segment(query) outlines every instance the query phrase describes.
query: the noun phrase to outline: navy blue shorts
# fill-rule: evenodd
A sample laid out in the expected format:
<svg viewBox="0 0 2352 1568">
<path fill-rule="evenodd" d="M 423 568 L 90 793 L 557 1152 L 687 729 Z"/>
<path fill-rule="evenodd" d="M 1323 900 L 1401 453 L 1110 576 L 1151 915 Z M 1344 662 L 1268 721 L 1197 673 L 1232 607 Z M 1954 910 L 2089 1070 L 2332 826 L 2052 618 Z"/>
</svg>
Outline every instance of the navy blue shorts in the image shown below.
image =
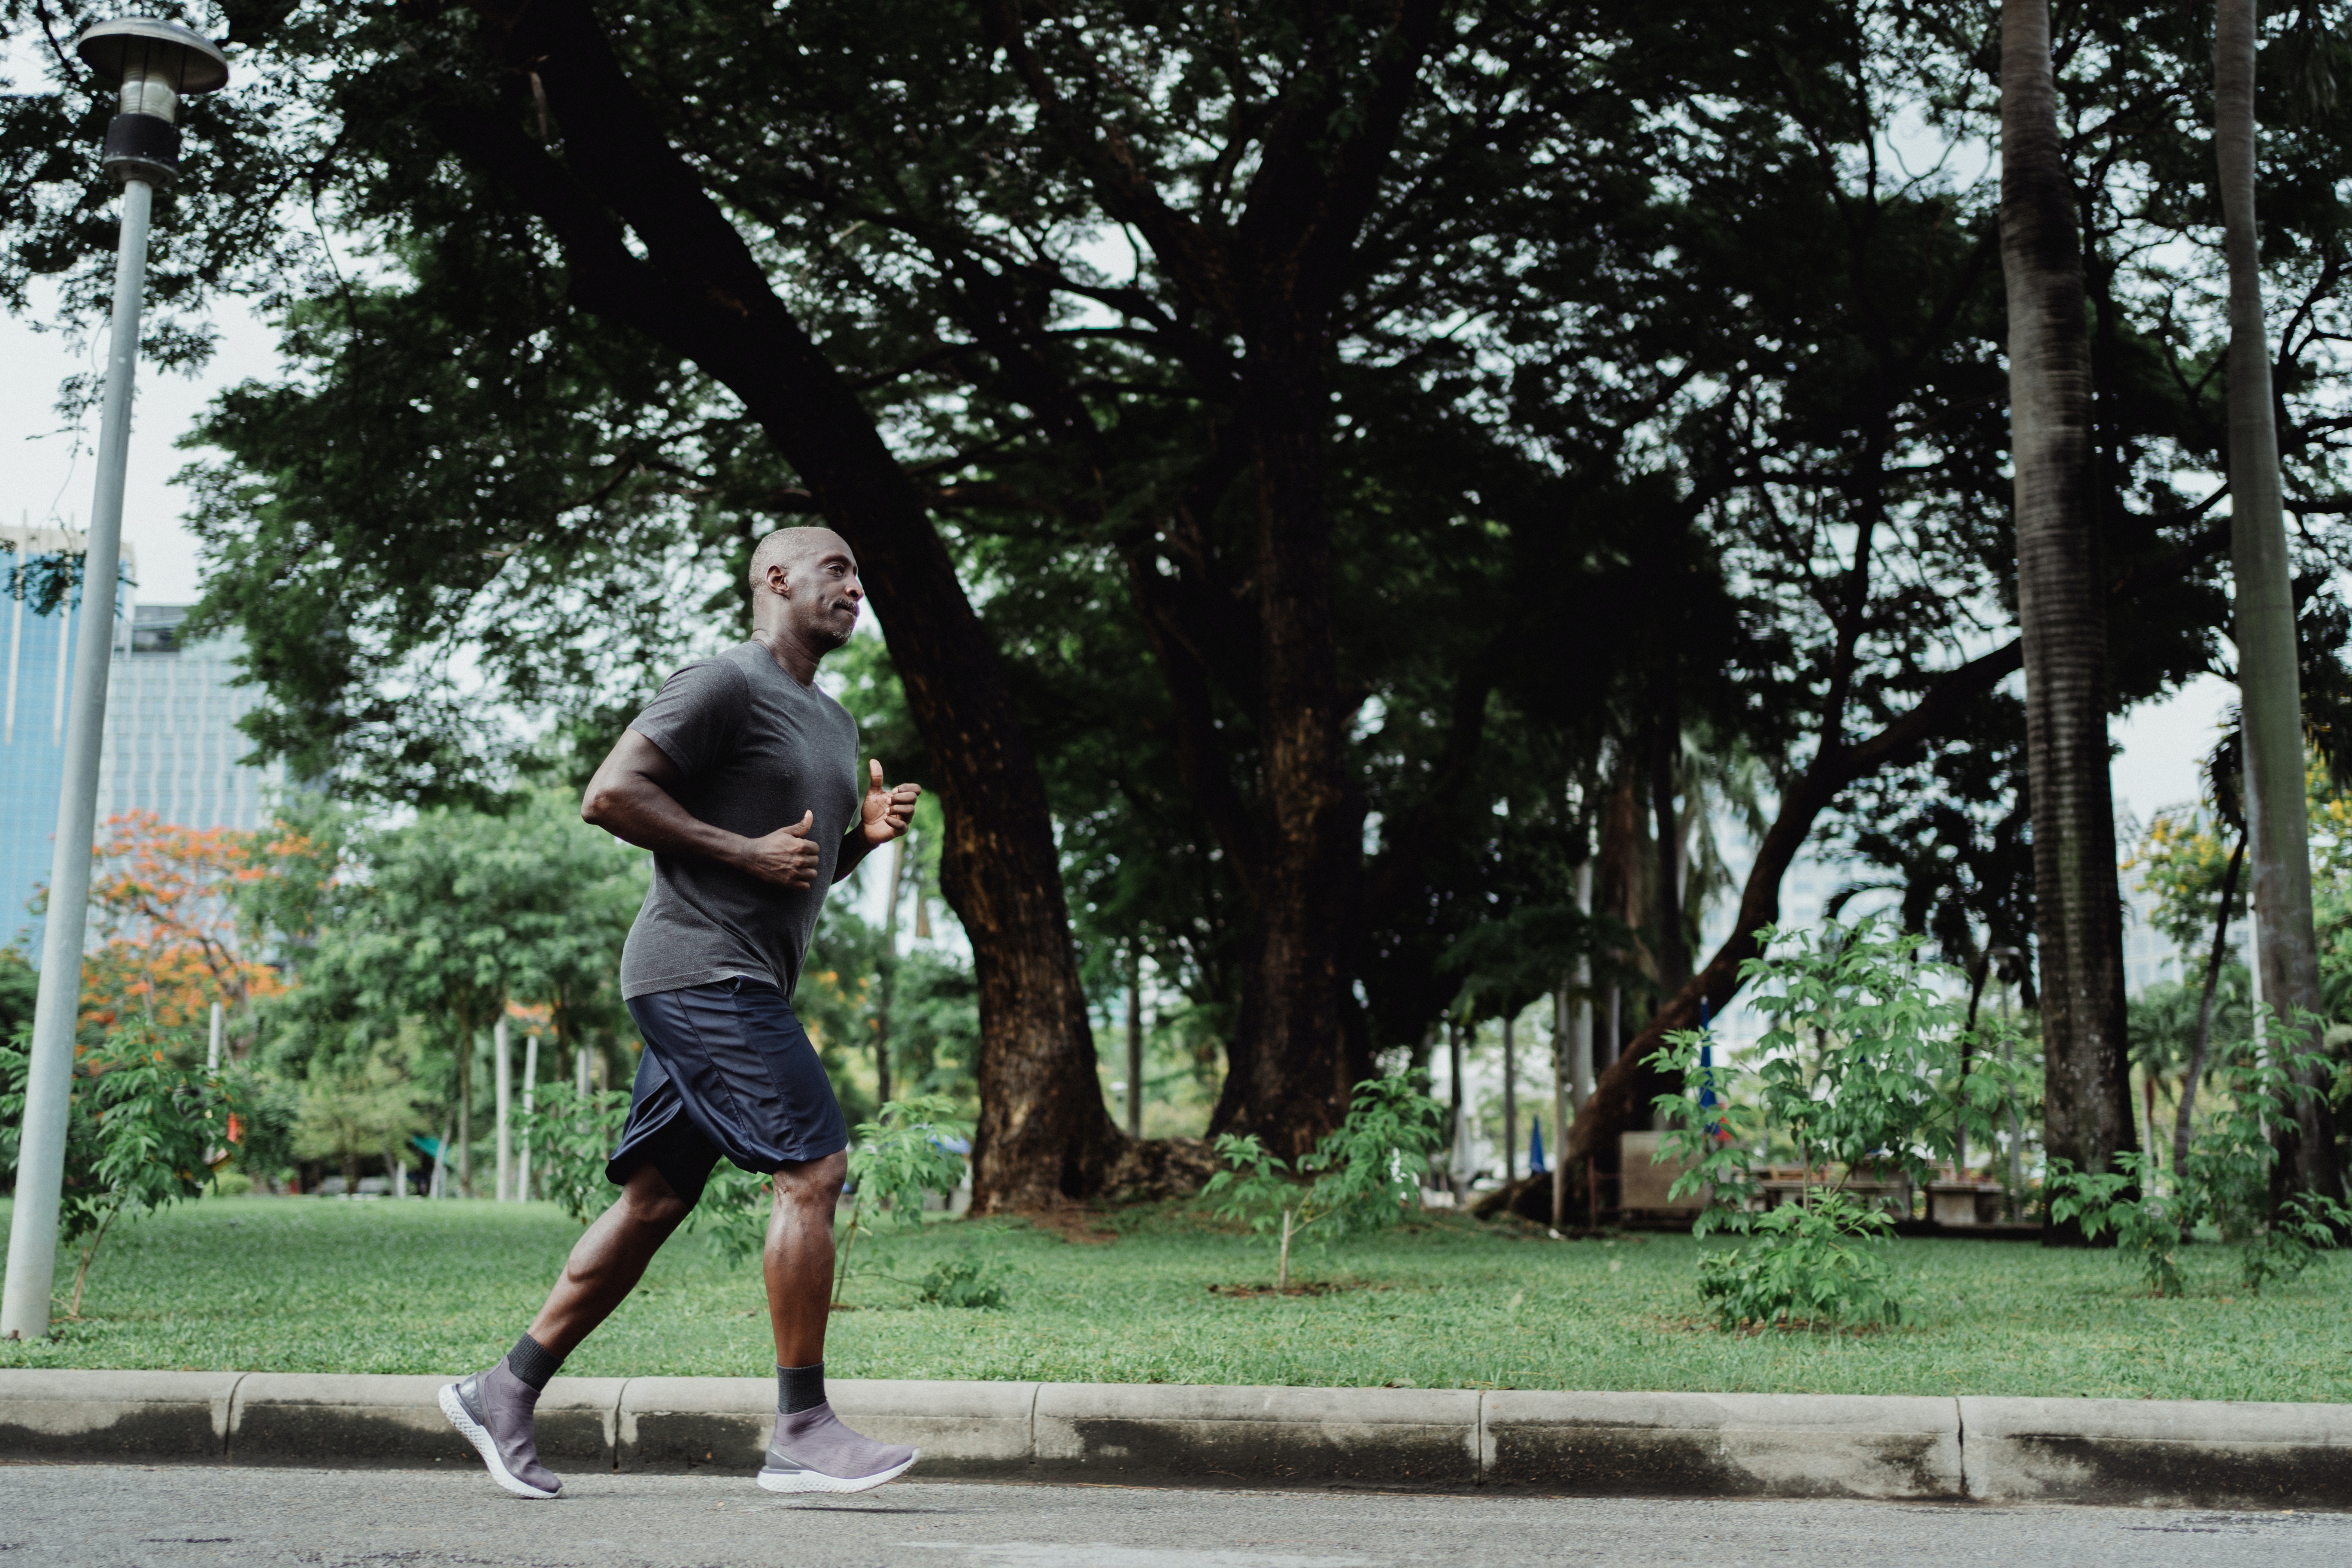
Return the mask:
<svg viewBox="0 0 2352 1568">
<path fill-rule="evenodd" d="M 719 983 L 639 995 L 626 1004 L 641 1032 L 644 1047 L 620 1145 L 607 1163 L 607 1180 L 620 1185 L 649 1161 L 688 1205 L 698 1201 L 718 1160 L 722 1156 L 747 1172 L 764 1173 L 843 1151 L 849 1142 L 844 1117 L 815 1048 L 782 992 L 771 983 L 738 978 Z"/>
</svg>

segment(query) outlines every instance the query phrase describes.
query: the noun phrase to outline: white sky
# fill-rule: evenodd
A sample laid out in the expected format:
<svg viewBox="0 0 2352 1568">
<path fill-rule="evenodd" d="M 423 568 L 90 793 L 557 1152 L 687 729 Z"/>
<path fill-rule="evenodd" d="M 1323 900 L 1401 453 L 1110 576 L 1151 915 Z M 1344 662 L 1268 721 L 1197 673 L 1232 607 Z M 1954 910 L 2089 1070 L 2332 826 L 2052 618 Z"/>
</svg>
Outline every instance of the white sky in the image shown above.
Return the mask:
<svg viewBox="0 0 2352 1568">
<path fill-rule="evenodd" d="M 211 396 L 246 379 L 270 375 L 276 368 L 275 333 L 232 304 L 215 315 L 222 341 L 210 366 L 196 380 L 142 367 L 137 386 L 127 476 L 123 538 L 138 556 L 138 597 L 148 603 L 191 603 L 200 592 L 195 542 L 181 521 L 189 497 L 169 481 L 194 455 L 175 449 L 173 443 L 192 426 Z M 93 455 L 98 422 L 94 409 L 78 430 L 63 430 L 55 406 L 58 386 L 68 375 L 91 368 L 106 351 L 104 322 L 88 336 L 82 354 L 68 353 L 61 332 L 37 332 L 22 320 L 0 317 L 0 523 L 81 528 L 87 525 L 94 480 Z"/>
</svg>

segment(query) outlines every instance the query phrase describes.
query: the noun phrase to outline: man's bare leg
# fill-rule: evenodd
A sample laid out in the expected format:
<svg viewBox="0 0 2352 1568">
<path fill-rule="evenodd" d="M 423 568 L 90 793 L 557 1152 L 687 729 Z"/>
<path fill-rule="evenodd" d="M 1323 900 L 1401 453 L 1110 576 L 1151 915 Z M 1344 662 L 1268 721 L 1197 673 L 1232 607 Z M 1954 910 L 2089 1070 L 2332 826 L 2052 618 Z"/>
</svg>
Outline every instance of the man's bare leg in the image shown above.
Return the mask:
<svg viewBox="0 0 2352 1568">
<path fill-rule="evenodd" d="M 559 1359 L 568 1356 L 635 1289 L 655 1254 L 691 1212 L 653 1164 L 647 1162 L 630 1177 L 617 1201 L 586 1230 L 572 1249 L 562 1272 L 529 1330 L 530 1337 Z"/>
<path fill-rule="evenodd" d="M 822 1363 L 828 1323 L 835 1253 L 834 1232 L 835 1210 L 847 1174 L 846 1152 L 786 1166 L 772 1175 L 773 1200 L 761 1261 L 779 1368 L 805 1368 Z"/>
<path fill-rule="evenodd" d="M 871 1441 L 840 1423 L 824 1395 L 823 1357 L 830 1310 L 835 1257 L 833 1221 L 848 1165 L 845 1152 L 782 1167 L 773 1176 L 773 1200 L 762 1260 L 779 1373 L 779 1411 L 776 1431 L 759 1480 L 763 1489 L 783 1492 L 856 1492 L 879 1486 L 902 1473 L 918 1457 L 914 1449 Z"/>
<path fill-rule="evenodd" d="M 494 1481 L 514 1495 L 541 1499 L 557 1496 L 562 1483 L 539 1462 L 535 1446 L 534 1409 L 540 1394 L 565 1357 L 626 1298 L 660 1247 L 685 1219 L 689 1208 L 649 1162 L 631 1175 L 619 1198 L 580 1238 L 542 1309 L 515 1349 L 487 1371 L 444 1386 L 438 1402 L 451 1422 L 476 1447 Z"/>
</svg>

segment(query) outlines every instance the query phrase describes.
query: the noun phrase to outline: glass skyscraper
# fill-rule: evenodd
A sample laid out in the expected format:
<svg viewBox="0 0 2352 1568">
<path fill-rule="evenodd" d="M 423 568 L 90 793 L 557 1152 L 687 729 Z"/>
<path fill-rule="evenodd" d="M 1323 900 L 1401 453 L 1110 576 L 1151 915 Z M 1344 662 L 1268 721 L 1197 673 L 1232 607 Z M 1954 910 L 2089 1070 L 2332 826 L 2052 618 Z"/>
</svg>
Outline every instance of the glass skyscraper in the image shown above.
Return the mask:
<svg viewBox="0 0 2352 1568">
<path fill-rule="evenodd" d="M 233 686 L 238 642 L 234 636 L 186 644 L 180 635 L 187 606 L 133 604 L 128 590 L 120 590 L 97 805 L 100 837 L 107 817 L 136 810 L 154 811 L 165 823 L 190 827 L 254 828 L 266 824 L 279 770 L 247 767 L 238 761 L 251 747 L 235 724 L 262 700 L 257 689 Z M 66 713 L 81 610 L 67 605 L 42 616 L 21 598 L 0 599 L 0 944 L 21 938 L 37 959 L 40 924 L 26 907 L 37 887 L 49 879 L 64 759 Z M 80 553 L 84 536 L 58 530 L 0 528 L 0 546 L 13 568 L 41 556 Z"/>
<path fill-rule="evenodd" d="M 110 671 L 107 736 L 99 775 L 99 820 L 131 811 L 152 811 L 168 824 L 197 828 L 257 828 L 268 823 L 279 768 L 258 769 L 240 763 L 253 744 L 236 725 L 263 700 L 258 688 L 235 686 L 241 639 L 237 633 L 186 643 L 180 635 L 189 605 L 138 605 L 131 614 L 128 648 L 119 646 Z"/>
</svg>

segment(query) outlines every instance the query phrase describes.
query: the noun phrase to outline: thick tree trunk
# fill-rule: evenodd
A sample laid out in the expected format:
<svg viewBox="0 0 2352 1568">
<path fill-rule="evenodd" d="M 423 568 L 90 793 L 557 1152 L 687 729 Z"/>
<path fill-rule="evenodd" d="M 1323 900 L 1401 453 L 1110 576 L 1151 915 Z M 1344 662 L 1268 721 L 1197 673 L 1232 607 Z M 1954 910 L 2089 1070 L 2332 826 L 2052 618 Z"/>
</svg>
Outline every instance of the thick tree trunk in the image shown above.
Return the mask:
<svg viewBox="0 0 2352 1568">
<path fill-rule="evenodd" d="M 2048 0 L 2003 0 L 2001 246 L 2009 317 L 2021 629 L 2026 681 L 2027 732 L 2046 1074 L 2046 1150 L 2087 1172 L 2103 1172 L 2137 1142 L 2129 1091 L 2120 914 L 2106 721 L 2105 594 L 2097 574 L 2091 466 L 2092 390 L 2074 197 L 2057 121 Z M 2053 1243 L 2080 1239 L 2068 1227 L 2044 1231 Z"/>
<path fill-rule="evenodd" d="M 563 130 L 562 166 L 501 119 L 468 106 L 439 105 L 427 112 L 463 154 L 515 190 L 562 245 L 578 303 L 668 344 L 736 394 L 808 486 L 824 520 L 852 543 L 931 761 L 947 826 L 940 889 L 961 919 L 974 949 L 982 1033 L 972 1209 L 983 1213 L 1044 1206 L 1096 1190 L 1122 1142 L 1104 1108 L 1043 784 L 996 656 L 920 497 L 853 391 L 778 300 L 751 250 L 649 115 L 584 0 L 541 0 L 517 13 L 482 5 L 511 63 L 535 72 Z M 642 242 L 643 259 L 623 244 L 623 224 Z"/>
<path fill-rule="evenodd" d="M 2281 502 L 2281 478 L 2256 222 L 2256 116 L 2257 6 L 2254 0 L 2218 0 L 2215 41 L 2215 136 L 2229 275 L 2231 328 L 2227 390 L 2235 626 L 2244 737 L 2245 798 L 2261 994 L 2276 1014 L 2283 1040 L 2296 1049 L 2316 1049 L 2313 1032 L 2297 1026 L 2299 1015 L 2323 1016 L 2310 879 L 2303 721 L 2293 591 Z M 2315 1092 L 2296 1107 L 2295 1184 L 2332 1197 L 2344 1194 L 2327 1100 Z M 2309 1089 L 2321 1088 L 2317 1073 L 2297 1074 Z"/>
<path fill-rule="evenodd" d="M 1299 66 L 1257 146 L 1243 213 L 1176 206 L 1091 106 L 1104 68 L 1089 42 L 1066 31 L 1038 55 L 1017 4 L 992 0 L 992 26 L 1052 132 L 1073 156 L 1105 216 L 1129 226 L 1154 254 L 1183 313 L 1212 326 L 1200 339 L 1202 359 L 1243 345 L 1229 384 L 1255 489 L 1255 551 L 1232 575 L 1254 581 L 1259 668 L 1232 694 L 1255 718 L 1261 774 L 1253 810 L 1243 810 L 1217 770 L 1187 758 L 1184 773 L 1251 896 L 1256 963 L 1213 1128 L 1254 1131 L 1285 1155 L 1305 1151 L 1344 1115 L 1354 1062 L 1370 1060 L 1342 965 L 1361 870 L 1362 799 L 1344 753 L 1349 706 L 1341 700 L 1333 615 L 1332 524 L 1323 489 L 1322 444 L 1331 419 L 1328 381 L 1333 321 L 1355 272 L 1354 252 L 1388 168 L 1444 10 L 1440 0 L 1402 0 L 1383 21 L 1371 61 L 1360 76 L 1345 64 L 1360 19 L 1302 11 L 1297 27 Z M 1210 731 L 1198 653 L 1231 625 L 1230 600 L 1181 647 L 1161 619 L 1152 634 L 1179 709 L 1179 728 L 1195 741 Z M 1202 467 L 1202 496 L 1213 506 L 1230 478 L 1230 455 L 1214 452 Z M 1081 100 L 1064 95 L 1063 79 L 1087 83 Z M 1138 571 L 1150 619 L 1151 586 Z"/>
<path fill-rule="evenodd" d="M 1349 1096 L 1341 1011 L 1346 1004 L 1342 962 L 1360 869 L 1362 814 L 1343 754 L 1347 712 L 1340 696 L 1333 619 L 1332 537 L 1320 450 L 1326 405 L 1321 334 L 1299 325 L 1255 359 L 1252 379 L 1258 390 L 1255 449 L 1263 681 L 1259 731 L 1265 774 L 1265 870 L 1256 880 L 1260 1000 L 1247 1124 L 1286 1159 L 1308 1151 L 1344 1117 Z"/>
</svg>

